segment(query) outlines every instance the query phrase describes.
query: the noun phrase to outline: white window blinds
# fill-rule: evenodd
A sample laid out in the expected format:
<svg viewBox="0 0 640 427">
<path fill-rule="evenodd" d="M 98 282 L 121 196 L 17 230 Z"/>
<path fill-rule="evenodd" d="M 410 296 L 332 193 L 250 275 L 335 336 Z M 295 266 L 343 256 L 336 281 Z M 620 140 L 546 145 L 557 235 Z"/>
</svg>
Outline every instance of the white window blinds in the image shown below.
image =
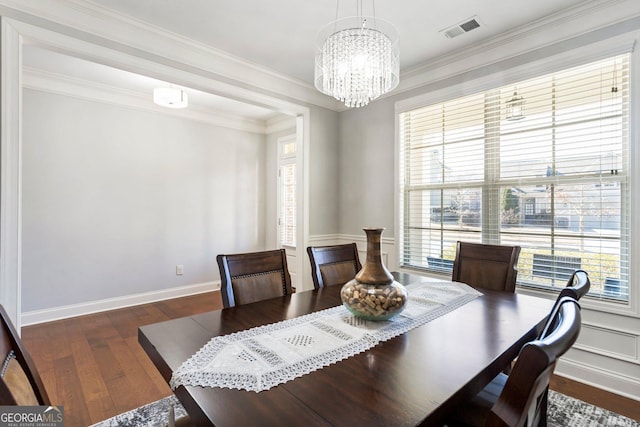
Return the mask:
<svg viewBox="0 0 640 427">
<path fill-rule="evenodd" d="M 457 240 L 495 244 L 518 245 L 522 247 L 518 267 L 518 283 L 535 286 L 563 287 L 574 269 L 585 269 L 592 280 L 591 294 L 626 301 L 628 297 L 629 195 L 628 174 L 629 84 L 629 54 L 615 57 L 437 104 L 400 113 L 401 264 L 408 267 L 438 271 L 451 271 Z"/>
<path fill-rule="evenodd" d="M 282 139 L 279 142 L 279 187 L 278 191 L 279 201 L 279 222 L 278 226 L 279 234 L 279 244 L 285 246 L 296 246 L 296 156 L 296 145 L 295 136 Z"/>
<path fill-rule="evenodd" d="M 296 225 L 296 163 L 291 163 L 282 166 L 280 169 L 281 189 L 280 243 L 283 245 L 292 246 L 296 245 L 295 237 Z"/>
</svg>

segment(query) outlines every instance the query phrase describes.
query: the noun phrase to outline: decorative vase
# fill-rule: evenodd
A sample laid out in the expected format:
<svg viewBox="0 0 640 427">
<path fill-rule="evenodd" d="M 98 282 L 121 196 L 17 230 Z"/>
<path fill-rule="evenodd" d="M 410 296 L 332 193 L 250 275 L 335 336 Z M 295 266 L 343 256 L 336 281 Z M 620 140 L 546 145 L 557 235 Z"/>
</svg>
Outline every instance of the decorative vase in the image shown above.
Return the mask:
<svg viewBox="0 0 640 427">
<path fill-rule="evenodd" d="M 382 262 L 380 246 L 381 236 L 385 228 L 364 228 L 367 238 L 367 250 L 366 261 L 362 269 L 356 274 L 355 278 L 346 283 L 341 290 L 341 298 L 345 307 L 356 316 L 369 320 L 387 320 L 398 314 L 405 308 L 407 301 L 407 292 L 405 287 L 396 281 L 391 273 L 387 269 Z"/>
</svg>

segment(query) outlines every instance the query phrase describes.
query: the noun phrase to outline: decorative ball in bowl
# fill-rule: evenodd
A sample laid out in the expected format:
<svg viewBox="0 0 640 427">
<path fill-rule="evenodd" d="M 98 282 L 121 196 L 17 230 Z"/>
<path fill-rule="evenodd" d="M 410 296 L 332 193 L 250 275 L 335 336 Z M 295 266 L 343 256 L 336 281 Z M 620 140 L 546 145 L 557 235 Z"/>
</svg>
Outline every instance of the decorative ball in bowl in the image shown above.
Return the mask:
<svg viewBox="0 0 640 427">
<path fill-rule="evenodd" d="M 344 285 L 341 291 L 341 298 L 344 306 L 354 315 L 367 320 L 387 320 L 401 312 L 405 307 L 407 300 L 407 292 L 405 287 L 394 280 L 391 284 L 380 285 L 360 283 L 354 279 Z"/>
<path fill-rule="evenodd" d="M 368 320 L 387 320 L 401 312 L 406 307 L 408 294 L 406 288 L 395 280 L 392 274 L 387 270 L 382 261 L 380 248 L 381 234 L 385 228 L 364 228 L 367 238 L 367 257 L 363 268 L 356 274 L 355 278 L 346 283 L 341 290 L 341 298 L 344 306 L 354 315 Z"/>
</svg>

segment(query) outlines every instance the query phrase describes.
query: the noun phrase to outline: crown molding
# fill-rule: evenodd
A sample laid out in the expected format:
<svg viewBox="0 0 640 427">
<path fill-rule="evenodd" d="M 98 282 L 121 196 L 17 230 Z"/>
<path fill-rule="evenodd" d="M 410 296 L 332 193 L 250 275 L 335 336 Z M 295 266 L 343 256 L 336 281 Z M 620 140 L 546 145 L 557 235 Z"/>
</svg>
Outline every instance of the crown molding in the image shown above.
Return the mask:
<svg viewBox="0 0 640 427">
<path fill-rule="evenodd" d="M 307 103 L 334 110 L 340 109 L 342 105 L 337 101 L 319 92 L 309 84 L 240 58 L 218 49 L 151 25 L 147 23 L 112 11 L 88 0 L 67 0 L 63 2 L 56 0 L 0 0 L 0 14 L 22 22 L 40 27 L 104 46 L 121 52 L 132 53 L 132 49 L 140 51 L 136 55 L 161 63 L 190 71 L 229 84 L 286 100 Z"/>
<path fill-rule="evenodd" d="M 267 134 L 267 126 L 265 121 L 250 119 L 239 116 L 231 115 L 226 112 L 191 105 L 184 109 L 169 109 L 154 104 L 150 94 L 120 88 L 62 75 L 24 66 L 23 71 L 23 87 L 30 89 L 66 96 L 146 111 L 150 111 L 205 123 L 211 125 L 249 132 L 263 134 Z"/>
<path fill-rule="evenodd" d="M 449 77 L 467 72 L 496 63 L 608 27 L 629 22 L 640 15 L 640 3 L 635 0 L 592 0 L 579 3 L 579 4 L 484 41 L 408 69 L 402 72 L 398 89 L 385 96 L 391 96 L 431 84 Z"/>
<path fill-rule="evenodd" d="M 281 115 L 273 118 L 268 119 L 266 125 L 266 133 L 269 134 L 290 130 L 295 133 L 295 129 L 297 124 L 294 116 Z"/>
<path fill-rule="evenodd" d="M 110 10 L 89 0 L 0 0 L 0 14 L 21 21 L 92 42 L 123 52 L 131 53 L 131 49 L 140 50 L 136 54 L 147 59 L 191 71 L 221 82 L 285 100 L 307 103 L 340 112 L 348 109 L 336 100 L 319 92 L 311 85 L 217 49 L 128 16 Z M 640 16 L 640 3 L 635 0 L 589 0 L 482 42 L 403 71 L 398 88 L 380 99 L 406 92 L 447 78 L 506 60 L 563 41 L 627 21 Z"/>
</svg>

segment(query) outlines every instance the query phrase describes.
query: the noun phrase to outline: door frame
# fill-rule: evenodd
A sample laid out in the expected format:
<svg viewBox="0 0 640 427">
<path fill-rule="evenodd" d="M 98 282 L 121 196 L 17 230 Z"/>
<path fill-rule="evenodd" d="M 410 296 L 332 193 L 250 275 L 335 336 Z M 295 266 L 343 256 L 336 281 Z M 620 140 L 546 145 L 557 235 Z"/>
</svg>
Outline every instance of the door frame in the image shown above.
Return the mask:
<svg viewBox="0 0 640 427">
<path fill-rule="evenodd" d="M 0 21 L 1 92 L 0 97 L 0 280 L 0 301 L 19 332 L 21 327 L 22 221 L 22 85 L 22 48 L 27 43 L 32 43 L 70 55 L 166 81 L 173 81 L 185 86 L 267 108 L 296 118 L 296 135 L 300 144 L 297 156 L 299 193 L 298 198 L 298 252 L 307 245 L 309 214 L 308 157 L 310 137 L 310 111 L 309 107 L 244 87 L 235 86 L 219 79 L 212 73 L 205 75 L 192 67 L 149 54 L 144 57 L 134 55 L 125 46 L 112 44 L 107 39 L 103 39 L 46 21 L 38 21 L 52 29 L 32 25 L 3 15 Z M 64 31 L 72 36 L 57 31 Z"/>
</svg>

